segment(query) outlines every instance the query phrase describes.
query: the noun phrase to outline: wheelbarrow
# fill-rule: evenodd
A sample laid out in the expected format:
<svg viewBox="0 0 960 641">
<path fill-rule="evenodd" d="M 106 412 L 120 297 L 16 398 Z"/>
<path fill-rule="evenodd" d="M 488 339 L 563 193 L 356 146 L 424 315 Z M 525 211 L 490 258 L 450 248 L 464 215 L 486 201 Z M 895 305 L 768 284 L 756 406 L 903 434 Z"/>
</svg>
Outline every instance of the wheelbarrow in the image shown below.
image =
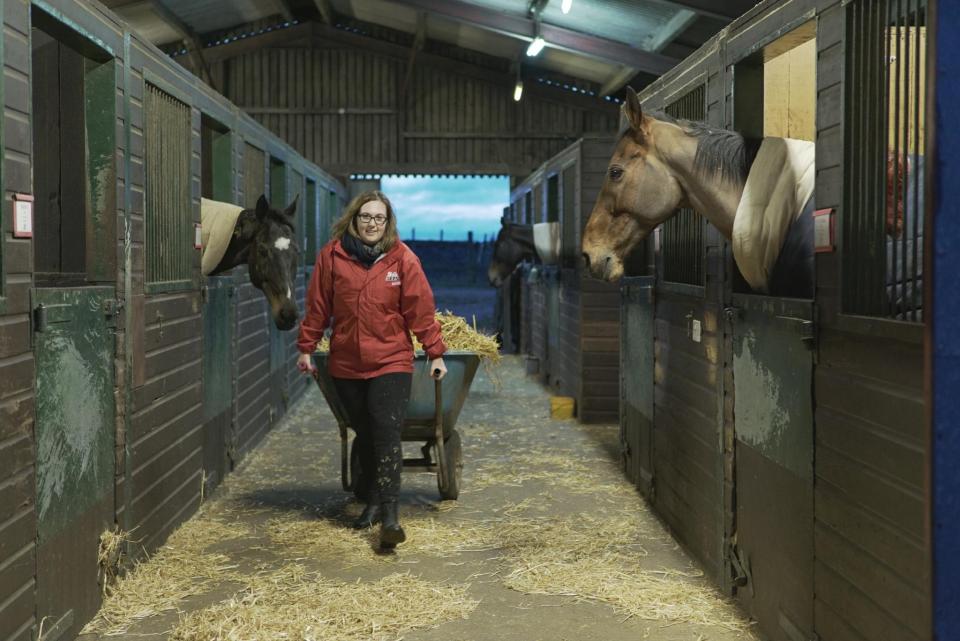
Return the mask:
<svg viewBox="0 0 960 641">
<path fill-rule="evenodd" d="M 424 353 L 418 352 L 415 358 L 410 398 L 401 431 L 401 441 L 419 441 L 425 443 L 421 448 L 422 458 L 403 458 L 403 470 L 436 473 L 439 492 L 442 499 L 455 500 L 459 497 L 463 464 L 461 439 L 455 425 L 480 362 L 479 355 L 470 351 L 448 351 L 442 356 L 449 372 L 438 382 L 427 370 L 429 363 Z M 359 451 L 355 437 L 350 444 L 348 429 L 351 424 L 328 371 L 328 353 L 317 352 L 313 354 L 316 367 L 314 377 L 338 423 L 341 441 L 341 478 L 344 491 L 353 492 L 361 501 L 366 471 L 361 468 Z"/>
</svg>

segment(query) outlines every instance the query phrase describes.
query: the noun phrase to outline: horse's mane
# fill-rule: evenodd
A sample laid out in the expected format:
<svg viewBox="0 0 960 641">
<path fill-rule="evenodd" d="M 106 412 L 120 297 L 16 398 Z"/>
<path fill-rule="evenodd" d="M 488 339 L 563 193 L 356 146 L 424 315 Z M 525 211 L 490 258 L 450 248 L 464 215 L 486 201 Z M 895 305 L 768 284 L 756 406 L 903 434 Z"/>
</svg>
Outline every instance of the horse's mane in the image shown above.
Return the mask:
<svg viewBox="0 0 960 641">
<path fill-rule="evenodd" d="M 748 173 L 759 149 L 760 140 L 745 138 L 737 132 L 714 127 L 706 123 L 677 118 L 663 112 L 651 111 L 645 113 L 654 119 L 677 125 L 687 134 L 696 138 L 698 143 L 694 159 L 694 168 L 704 176 L 711 177 L 719 175 L 721 179 L 741 186 L 745 184 Z M 626 124 L 619 133 L 618 140 L 630 130 L 630 125 Z"/>
</svg>

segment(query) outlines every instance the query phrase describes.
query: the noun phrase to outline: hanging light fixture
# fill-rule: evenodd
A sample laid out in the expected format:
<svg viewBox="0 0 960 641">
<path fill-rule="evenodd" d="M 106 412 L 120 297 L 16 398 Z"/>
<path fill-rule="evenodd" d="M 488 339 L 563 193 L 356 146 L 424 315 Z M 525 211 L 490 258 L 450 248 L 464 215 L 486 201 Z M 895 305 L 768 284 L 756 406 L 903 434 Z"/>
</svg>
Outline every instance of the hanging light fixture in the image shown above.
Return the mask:
<svg viewBox="0 0 960 641">
<path fill-rule="evenodd" d="M 563 14 L 568 14 L 571 9 L 573 0 L 562 0 L 561 5 L 561 10 Z"/>
<path fill-rule="evenodd" d="M 513 98 L 515 102 L 519 102 L 521 100 L 523 91 L 523 83 L 521 75 L 521 66 L 518 61 L 516 65 L 517 70 L 515 87 L 514 88 Z"/>
<path fill-rule="evenodd" d="M 538 12 L 534 17 L 535 25 L 535 31 L 534 38 L 526 50 L 526 55 L 530 57 L 535 57 L 542 51 L 546 43 L 541 34 L 539 14 Z"/>
</svg>

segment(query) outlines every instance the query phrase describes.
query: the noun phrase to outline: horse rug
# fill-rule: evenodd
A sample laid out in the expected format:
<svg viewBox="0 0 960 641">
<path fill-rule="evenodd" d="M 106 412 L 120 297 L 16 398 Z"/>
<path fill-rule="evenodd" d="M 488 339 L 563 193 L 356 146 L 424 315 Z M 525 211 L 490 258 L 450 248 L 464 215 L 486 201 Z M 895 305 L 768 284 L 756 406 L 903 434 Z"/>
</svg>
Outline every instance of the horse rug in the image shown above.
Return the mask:
<svg viewBox="0 0 960 641">
<path fill-rule="evenodd" d="M 781 272 L 786 261 L 779 260 L 789 236 L 796 237 L 801 244 L 809 244 L 809 259 L 812 267 L 812 216 L 809 227 L 801 224 L 812 212 L 812 200 L 815 184 L 815 145 L 811 142 L 792 139 L 771 137 L 763 140 L 749 172 L 733 223 L 732 244 L 735 261 L 743 277 L 755 292 L 769 294 L 775 271 Z M 799 281 L 807 278 L 806 274 L 797 273 L 792 276 Z M 790 279 L 791 274 L 777 274 L 777 280 Z"/>
<path fill-rule="evenodd" d="M 203 276 L 208 276 L 219 265 L 223 258 L 234 233 L 238 218 L 243 208 L 234 204 L 201 198 L 201 235 L 202 247 L 201 268 Z"/>
</svg>

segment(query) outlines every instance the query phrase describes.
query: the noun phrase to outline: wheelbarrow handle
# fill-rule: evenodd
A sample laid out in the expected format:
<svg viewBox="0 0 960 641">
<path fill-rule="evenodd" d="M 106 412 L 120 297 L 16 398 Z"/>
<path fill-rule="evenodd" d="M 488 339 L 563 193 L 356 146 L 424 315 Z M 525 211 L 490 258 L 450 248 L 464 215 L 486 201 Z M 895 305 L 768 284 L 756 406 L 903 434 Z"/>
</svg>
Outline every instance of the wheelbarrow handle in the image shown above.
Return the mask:
<svg viewBox="0 0 960 641">
<path fill-rule="evenodd" d="M 439 483 L 441 491 L 445 491 L 446 487 L 446 467 L 449 462 L 446 459 L 444 445 L 442 390 L 442 382 L 435 378 L 435 438 L 437 450 L 437 458 L 439 474 Z"/>
</svg>

